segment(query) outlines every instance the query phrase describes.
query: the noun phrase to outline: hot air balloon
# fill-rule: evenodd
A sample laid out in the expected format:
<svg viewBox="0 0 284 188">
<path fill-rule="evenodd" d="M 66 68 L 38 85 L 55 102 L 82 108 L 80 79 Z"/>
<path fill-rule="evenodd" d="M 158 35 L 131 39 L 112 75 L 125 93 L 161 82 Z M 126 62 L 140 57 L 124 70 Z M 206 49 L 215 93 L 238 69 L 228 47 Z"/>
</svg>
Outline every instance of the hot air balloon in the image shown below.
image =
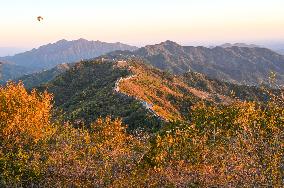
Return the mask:
<svg viewBox="0 0 284 188">
<path fill-rule="evenodd" d="M 42 16 L 38 16 L 37 19 L 38 21 L 42 21 L 43 19 L 43 17 Z"/>
</svg>

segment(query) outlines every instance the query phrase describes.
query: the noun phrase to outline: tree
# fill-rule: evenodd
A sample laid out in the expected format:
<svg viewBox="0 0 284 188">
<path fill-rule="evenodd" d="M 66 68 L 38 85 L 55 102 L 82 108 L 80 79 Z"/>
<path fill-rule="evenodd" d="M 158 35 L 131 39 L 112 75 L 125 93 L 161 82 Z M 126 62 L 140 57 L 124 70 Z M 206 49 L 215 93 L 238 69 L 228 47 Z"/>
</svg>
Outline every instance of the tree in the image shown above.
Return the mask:
<svg viewBox="0 0 284 188">
<path fill-rule="evenodd" d="M 0 87 L 0 170 L 2 181 L 4 184 L 12 186 L 24 180 L 28 181 L 32 179 L 37 179 L 40 175 L 41 171 L 43 167 L 41 165 L 43 161 L 39 159 L 39 156 L 42 151 L 38 148 L 43 148 L 44 142 L 46 139 L 52 135 L 53 129 L 52 125 L 50 121 L 52 104 L 52 95 L 46 93 L 37 93 L 35 90 L 30 93 L 26 91 L 22 83 L 16 84 L 10 82 L 4 87 Z"/>
</svg>

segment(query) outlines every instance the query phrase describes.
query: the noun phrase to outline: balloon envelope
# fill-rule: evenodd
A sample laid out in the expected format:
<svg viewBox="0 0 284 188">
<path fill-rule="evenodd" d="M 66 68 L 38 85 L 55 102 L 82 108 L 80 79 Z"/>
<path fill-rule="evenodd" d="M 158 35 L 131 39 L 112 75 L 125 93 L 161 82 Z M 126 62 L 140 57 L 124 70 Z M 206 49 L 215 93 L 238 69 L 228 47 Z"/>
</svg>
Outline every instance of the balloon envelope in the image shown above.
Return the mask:
<svg viewBox="0 0 284 188">
<path fill-rule="evenodd" d="M 39 21 L 43 20 L 43 17 L 39 16 L 37 18 L 38 22 Z"/>
</svg>

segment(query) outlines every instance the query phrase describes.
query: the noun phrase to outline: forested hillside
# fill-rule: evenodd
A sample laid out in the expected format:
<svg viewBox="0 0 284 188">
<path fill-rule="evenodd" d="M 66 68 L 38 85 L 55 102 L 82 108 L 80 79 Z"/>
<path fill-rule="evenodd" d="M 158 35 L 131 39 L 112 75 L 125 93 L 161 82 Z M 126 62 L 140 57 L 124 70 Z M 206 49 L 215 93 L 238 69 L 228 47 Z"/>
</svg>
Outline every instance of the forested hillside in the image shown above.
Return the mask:
<svg viewBox="0 0 284 188">
<path fill-rule="evenodd" d="M 263 187 L 283 187 L 283 159 L 284 113 L 283 104 L 275 103 L 273 98 L 264 106 L 255 102 L 245 102 L 237 101 L 229 105 L 207 104 L 203 102 L 198 103 L 191 107 L 190 118 L 188 122 L 175 122 L 167 123 L 154 134 L 138 131 L 130 133 L 126 131 L 127 127 L 120 119 L 114 119 L 109 116 L 95 120 L 88 127 L 63 121 L 59 118 L 54 119 L 54 110 L 51 94 L 34 91 L 30 93 L 26 91 L 22 84 L 9 84 L 0 88 L 0 187 L 85 187 L 122 187 L 126 185 L 130 187 L 212 187 L 220 186 L 225 187 L 252 187 L 256 185 Z M 85 62 L 88 68 L 94 66 L 97 70 L 110 65 L 91 62 Z M 67 86 L 58 77 L 56 85 Z M 85 70 L 77 66 L 73 70 Z M 126 73 L 117 71 L 114 75 Z M 92 88 L 97 88 L 95 83 Z"/>
<path fill-rule="evenodd" d="M 47 89 L 47 91 L 54 94 L 55 104 L 58 108 L 62 109 L 65 114 L 64 116 L 67 120 L 79 122 L 79 124 L 84 122 L 89 123 L 100 117 L 105 117 L 109 115 L 115 118 L 118 117 L 122 118 L 124 122 L 128 124 L 130 128 L 137 127 L 151 128 L 159 125 L 159 120 L 144 108 L 143 105 L 132 97 L 128 97 L 114 91 L 116 81 L 120 78 L 127 77 L 131 73 L 126 69 L 121 69 L 115 68 L 113 62 L 103 62 L 100 60 L 91 60 L 77 63 L 76 65 L 50 82 L 40 87 L 41 92 Z"/>
<path fill-rule="evenodd" d="M 46 89 L 51 93 L 53 93 L 55 98 L 55 105 L 65 113 L 64 117 L 71 121 L 90 123 L 98 117 L 110 115 L 114 117 L 120 117 L 132 128 L 145 128 L 150 129 L 158 127 L 160 122 L 177 121 L 188 121 L 190 112 L 193 105 L 200 101 L 205 101 L 209 103 L 214 103 L 222 105 L 229 105 L 235 101 L 242 100 L 265 102 L 269 100 L 267 90 L 249 86 L 241 86 L 215 80 L 198 73 L 187 73 L 183 75 L 174 75 L 145 64 L 144 60 L 130 57 L 124 59 L 120 56 L 105 56 L 103 61 L 101 57 L 93 60 L 79 62 L 71 67 L 65 72 L 59 75 L 49 82 L 45 84 L 45 80 L 27 80 L 23 80 L 29 87 L 35 83 L 34 87 L 43 84 L 39 87 L 42 92 Z M 35 76 L 38 78 L 45 78 L 45 71 Z M 269 89 L 269 92 L 276 94 L 280 91 Z"/>
</svg>

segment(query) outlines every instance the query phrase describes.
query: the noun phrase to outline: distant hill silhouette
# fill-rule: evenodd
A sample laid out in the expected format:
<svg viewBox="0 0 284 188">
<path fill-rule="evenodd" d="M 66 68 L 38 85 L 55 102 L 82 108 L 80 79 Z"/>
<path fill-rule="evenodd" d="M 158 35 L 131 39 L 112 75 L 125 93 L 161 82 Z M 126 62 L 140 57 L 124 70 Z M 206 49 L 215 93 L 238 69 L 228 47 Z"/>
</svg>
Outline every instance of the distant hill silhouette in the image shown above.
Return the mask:
<svg viewBox="0 0 284 188">
<path fill-rule="evenodd" d="M 66 64 L 61 64 L 51 69 L 23 76 L 14 80 L 19 81 L 21 80 L 24 84 L 26 88 L 30 89 L 36 86 L 38 86 L 42 84 L 44 84 L 54 79 L 59 75 L 63 73 L 68 70 L 76 64 L 72 63 L 67 64 L 65 63 Z"/>
<path fill-rule="evenodd" d="M 12 64 L 8 63 L 0 62 L 0 84 L 2 84 L 6 81 L 10 79 L 15 79 L 23 75 L 23 73 L 28 73 L 29 71 L 29 69 L 25 67 L 19 66 Z"/>
<path fill-rule="evenodd" d="M 125 44 L 119 43 L 109 43 L 97 41 L 90 41 L 82 39 L 72 41 L 62 40 L 55 43 L 45 45 L 33 50 L 18 54 L 12 56 L 0 57 L 0 61 L 8 63 L 6 67 L 12 66 L 14 67 L 4 69 L 3 73 L 5 80 L 10 79 L 26 74 L 44 70 L 52 68 L 59 64 L 75 62 L 84 59 L 94 58 L 107 53 L 118 50 L 128 50 L 132 51 L 137 49 L 137 47 L 131 46 Z M 18 69 L 23 70 L 18 73 L 18 71 L 15 72 L 10 69 Z"/>
</svg>

